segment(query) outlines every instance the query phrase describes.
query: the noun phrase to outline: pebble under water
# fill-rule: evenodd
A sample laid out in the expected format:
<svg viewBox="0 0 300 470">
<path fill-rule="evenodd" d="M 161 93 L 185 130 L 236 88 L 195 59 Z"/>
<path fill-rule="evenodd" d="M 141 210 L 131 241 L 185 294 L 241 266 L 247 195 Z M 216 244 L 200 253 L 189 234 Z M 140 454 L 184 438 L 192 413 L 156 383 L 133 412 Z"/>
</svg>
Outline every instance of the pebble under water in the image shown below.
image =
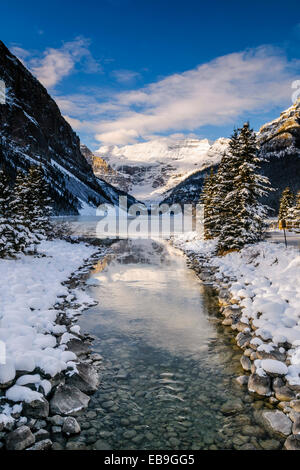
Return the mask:
<svg viewBox="0 0 300 470">
<path fill-rule="evenodd" d="M 240 363 L 241 351 L 235 344 L 233 333 L 222 326 L 216 295 L 212 288 L 201 283 L 194 272 L 187 268 L 185 257 L 168 243 L 149 240 L 123 240 L 113 244 L 112 253 L 94 267 L 91 276 L 99 281 L 99 285 L 88 288 L 88 293 L 99 302 L 97 306 L 89 309 L 82 316 L 79 323 L 83 332 L 94 334 L 93 351 L 102 355 L 99 390 L 92 396 L 89 408 L 77 418 L 82 428 L 81 434 L 68 440 L 67 448 L 129 450 L 134 449 L 149 450 L 246 449 L 277 449 L 283 447 L 280 439 L 269 434 L 260 423 L 260 412 L 270 405 L 262 400 L 256 400 L 236 383 L 235 378 L 243 373 Z"/>
</svg>

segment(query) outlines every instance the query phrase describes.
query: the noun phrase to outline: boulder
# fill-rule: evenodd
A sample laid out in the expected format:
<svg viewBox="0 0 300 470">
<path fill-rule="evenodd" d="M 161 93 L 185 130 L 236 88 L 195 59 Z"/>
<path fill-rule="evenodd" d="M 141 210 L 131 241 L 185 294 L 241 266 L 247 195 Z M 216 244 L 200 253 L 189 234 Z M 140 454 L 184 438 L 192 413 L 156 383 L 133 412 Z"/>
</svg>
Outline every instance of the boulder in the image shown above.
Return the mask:
<svg viewBox="0 0 300 470">
<path fill-rule="evenodd" d="M 280 401 L 288 402 L 294 398 L 295 398 L 295 393 L 288 388 L 287 386 L 282 386 L 284 387 L 278 387 L 275 392 L 275 397 Z"/>
<path fill-rule="evenodd" d="M 81 431 L 80 425 L 74 417 L 68 416 L 70 417 L 65 418 L 63 425 L 62 430 L 63 433 L 68 436 L 73 435 L 79 434 Z"/>
<path fill-rule="evenodd" d="M 251 369 L 251 362 L 249 358 L 247 356 L 243 355 L 240 360 L 242 367 L 245 371 L 250 371 Z"/>
<path fill-rule="evenodd" d="M 250 375 L 248 383 L 248 390 L 261 396 L 270 396 L 271 394 L 271 381 L 269 377 L 267 376 L 261 376 L 255 373 L 254 373 Z"/>
<path fill-rule="evenodd" d="M 237 399 L 229 400 L 223 404 L 220 410 L 225 415 L 231 415 L 239 412 L 243 410 L 243 406 L 242 402 L 239 398 L 235 398 Z"/>
<path fill-rule="evenodd" d="M 90 399 L 87 395 L 82 392 L 76 387 L 68 385 L 62 385 L 57 387 L 57 389 L 53 397 L 50 402 L 50 407 L 51 413 L 55 414 L 66 415 L 77 415 L 80 411 L 84 409 L 88 406 Z"/>
<path fill-rule="evenodd" d="M 278 435 L 282 437 L 286 437 L 291 434 L 292 428 L 292 421 L 281 411 L 277 410 L 275 411 L 267 411 L 262 413 L 263 422 L 269 431 L 273 432 Z"/>
<path fill-rule="evenodd" d="M 290 403 L 290 405 L 293 409 L 295 412 L 300 412 L 300 400 L 292 400 Z"/>
<path fill-rule="evenodd" d="M 46 439 L 36 443 L 36 444 L 25 450 L 32 451 L 46 451 L 51 449 L 53 444 L 51 440 L 50 439 Z"/>
<path fill-rule="evenodd" d="M 23 414 L 27 417 L 39 419 L 37 418 L 47 418 L 49 414 L 49 402 L 43 397 L 39 400 L 35 400 L 29 403 L 24 402 L 23 407 Z"/>
<path fill-rule="evenodd" d="M 13 451 L 23 450 L 35 443 L 35 438 L 30 429 L 28 426 L 22 426 L 9 433 L 6 438 L 6 449 L 9 450 L 15 450 Z"/>
<path fill-rule="evenodd" d="M 236 378 L 236 382 L 241 386 L 247 386 L 249 378 L 247 375 L 244 375 L 240 376 Z"/>
<path fill-rule="evenodd" d="M 85 393 L 90 394 L 94 393 L 98 389 L 99 385 L 99 377 L 96 369 L 92 365 L 85 363 L 80 363 L 76 365 L 77 372 L 70 376 L 66 378 L 66 384 L 77 387 L 80 390 Z"/>
<path fill-rule="evenodd" d="M 287 450 L 300 450 L 300 435 L 290 435 L 286 440 L 284 444 L 284 448 Z"/>
<path fill-rule="evenodd" d="M 86 343 L 76 338 L 72 338 L 67 344 L 67 346 L 68 350 L 74 353 L 77 357 L 84 356 L 88 355 L 90 352 L 90 346 Z"/>
<path fill-rule="evenodd" d="M 252 338 L 252 336 L 248 333 L 239 332 L 237 336 L 236 337 L 237 344 L 240 348 L 245 349 L 248 347 Z"/>
<path fill-rule="evenodd" d="M 300 435 L 300 419 L 299 415 L 297 416 L 296 416 L 293 424 L 292 429 L 293 434 Z"/>
</svg>

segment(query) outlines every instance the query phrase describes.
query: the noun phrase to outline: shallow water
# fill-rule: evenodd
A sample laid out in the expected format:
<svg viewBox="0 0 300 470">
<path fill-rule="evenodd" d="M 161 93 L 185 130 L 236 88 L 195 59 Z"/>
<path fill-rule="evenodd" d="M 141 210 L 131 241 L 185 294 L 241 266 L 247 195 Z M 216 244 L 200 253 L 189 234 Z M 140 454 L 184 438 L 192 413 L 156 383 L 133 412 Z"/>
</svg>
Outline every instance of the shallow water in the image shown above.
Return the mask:
<svg viewBox="0 0 300 470">
<path fill-rule="evenodd" d="M 263 401 L 256 401 L 235 383 L 235 378 L 243 373 L 239 360 L 241 353 L 234 344 L 233 335 L 221 325 L 216 296 L 211 288 L 202 284 L 193 271 L 187 268 L 185 257 L 168 243 L 149 240 L 122 240 L 112 246 L 113 253 L 95 266 L 91 276 L 99 281 L 99 286 L 88 288 L 89 294 L 99 301 L 98 305 L 86 311 L 80 319 L 81 330 L 97 336 L 92 348 L 103 357 L 100 390 L 92 397 L 89 409 L 79 419 L 83 432 L 74 441 L 84 443 L 91 447 L 100 439 L 113 449 L 228 449 L 280 447 L 280 442 L 269 436 L 258 423 Z M 239 411 L 227 417 L 221 410 L 222 405 L 227 401 L 238 402 Z"/>
</svg>

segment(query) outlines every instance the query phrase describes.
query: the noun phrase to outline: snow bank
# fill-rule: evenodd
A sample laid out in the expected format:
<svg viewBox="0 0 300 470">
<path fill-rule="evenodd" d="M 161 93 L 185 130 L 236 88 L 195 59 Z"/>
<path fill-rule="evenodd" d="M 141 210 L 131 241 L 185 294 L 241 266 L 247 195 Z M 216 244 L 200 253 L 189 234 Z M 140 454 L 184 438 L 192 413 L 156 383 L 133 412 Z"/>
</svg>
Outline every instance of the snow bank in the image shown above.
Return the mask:
<svg viewBox="0 0 300 470">
<path fill-rule="evenodd" d="M 239 252 L 230 253 L 223 257 L 214 257 L 215 242 L 198 240 L 193 233 L 187 236 L 183 234 L 175 239 L 175 245 L 187 252 L 193 252 L 197 255 L 210 257 L 209 263 L 219 268 L 217 278 L 221 279 L 225 276 L 232 281 L 229 287 L 231 295 L 238 300 L 243 310 L 241 321 L 247 324 L 251 320 L 255 329 L 255 333 L 258 338 L 253 338 L 251 344 L 256 344 L 262 350 L 270 352 L 274 346 L 286 343 L 290 344 L 289 359 L 291 365 L 286 368 L 280 367 L 289 383 L 300 385 L 300 259 L 299 252 L 293 247 L 285 248 L 283 244 L 277 244 L 270 242 L 262 242 L 246 247 Z M 276 367 L 280 365 L 266 361 L 261 369 Z"/>
<path fill-rule="evenodd" d="M 74 354 L 65 350 L 65 345 L 57 345 L 55 334 L 64 331 L 64 327 L 55 324 L 58 310 L 53 309 L 53 305 L 61 301 L 63 296 L 68 296 L 68 289 L 61 283 L 69 278 L 72 273 L 82 265 L 83 260 L 91 256 L 95 249 L 82 244 L 70 244 L 64 241 L 58 240 L 43 242 L 39 247 L 39 252 L 46 256 L 38 257 L 23 256 L 17 260 L 0 260 L 0 296 L 1 300 L 0 311 L 0 341 L 4 342 L 6 350 L 6 364 L 0 364 L 0 384 L 6 384 L 14 380 L 17 371 L 32 372 L 37 366 L 45 373 L 53 376 L 67 368 L 77 358 Z M 37 397 L 41 395 L 24 386 L 36 379 L 35 384 L 44 388 L 45 394 L 49 393 L 50 382 L 40 380 L 40 376 L 32 375 L 30 380 L 27 375 L 18 379 L 18 383 L 7 391 L 7 397 L 13 401 L 24 401 L 31 395 Z M 87 295 L 78 290 L 73 292 L 87 303 L 88 303 Z"/>
</svg>

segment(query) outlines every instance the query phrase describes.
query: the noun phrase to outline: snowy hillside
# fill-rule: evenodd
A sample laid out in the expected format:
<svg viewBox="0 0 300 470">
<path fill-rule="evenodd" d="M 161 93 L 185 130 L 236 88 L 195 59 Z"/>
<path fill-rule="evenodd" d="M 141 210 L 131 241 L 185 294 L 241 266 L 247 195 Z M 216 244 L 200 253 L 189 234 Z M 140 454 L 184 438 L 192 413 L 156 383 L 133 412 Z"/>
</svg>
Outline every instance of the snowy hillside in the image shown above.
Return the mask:
<svg viewBox="0 0 300 470">
<path fill-rule="evenodd" d="M 95 174 L 131 193 L 138 199 L 144 201 L 157 201 L 163 199 L 164 193 L 181 182 L 191 174 L 210 166 L 218 163 L 227 147 L 228 140 L 222 137 L 212 144 L 206 139 L 201 140 L 191 139 L 178 140 L 168 137 L 155 140 L 121 147 L 115 146 L 103 146 L 97 150 L 96 155 L 104 159 L 115 172 L 115 175 L 105 175 L 94 168 Z"/>
<path fill-rule="evenodd" d="M 5 167 L 11 181 L 14 182 L 18 169 L 23 173 L 27 172 L 31 165 L 42 165 L 49 185 L 49 195 L 53 202 L 55 213 L 71 213 L 75 214 L 89 207 L 95 212 L 95 207 L 102 203 L 113 203 L 118 200 L 119 191 L 102 181 L 100 182 L 94 175 L 90 165 L 81 153 L 79 138 L 62 116 L 58 107 L 42 85 L 7 48 L 0 40 L 0 79 L 4 81 L 6 88 L 6 102 L 0 105 L 0 165 Z"/>
</svg>

